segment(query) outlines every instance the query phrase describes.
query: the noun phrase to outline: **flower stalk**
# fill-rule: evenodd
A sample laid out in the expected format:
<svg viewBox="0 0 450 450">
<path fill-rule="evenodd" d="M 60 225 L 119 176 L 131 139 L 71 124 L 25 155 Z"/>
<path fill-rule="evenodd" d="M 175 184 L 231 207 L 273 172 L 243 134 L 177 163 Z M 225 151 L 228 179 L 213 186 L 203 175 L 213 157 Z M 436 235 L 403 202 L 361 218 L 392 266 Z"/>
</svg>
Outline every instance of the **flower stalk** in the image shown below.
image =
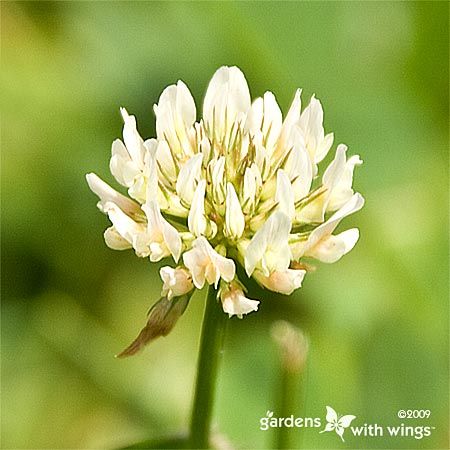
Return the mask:
<svg viewBox="0 0 450 450">
<path fill-rule="evenodd" d="M 205 309 L 201 335 L 194 397 L 191 416 L 190 431 L 190 448 L 201 449 L 209 448 L 209 443 L 217 375 L 224 341 L 225 326 L 227 321 L 227 317 L 221 310 L 220 306 L 217 301 L 217 292 L 210 284 L 207 291 Z"/>
</svg>

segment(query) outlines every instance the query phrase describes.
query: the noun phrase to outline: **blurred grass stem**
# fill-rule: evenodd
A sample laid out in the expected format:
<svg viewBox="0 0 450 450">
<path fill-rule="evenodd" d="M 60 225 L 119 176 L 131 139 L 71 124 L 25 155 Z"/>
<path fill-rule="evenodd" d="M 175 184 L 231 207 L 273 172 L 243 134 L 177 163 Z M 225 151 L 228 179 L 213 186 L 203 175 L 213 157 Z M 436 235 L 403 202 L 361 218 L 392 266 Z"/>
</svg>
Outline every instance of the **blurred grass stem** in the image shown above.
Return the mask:
<svg viewBox="0 0 450 450">
<path fill-rule="evenodd" d="M 276 402 L 276 410 L 278 417 L 286 418 L 294 416 L 302 410 L 301 400 L 303 397 L 304 378 L 308 352 L 308 342 L 302 331 L 285 321 L 277 321 L 272 328 L 272 336 L 274 340 L 278 345 L 279 361 L 279 369 L 278 386 Z M 299 448 L 298 445 L 294 445 L 294 436 L 296 429 L 293 427 L 283 426 L 275 429 L 274 440 L 274 448 L 281 449 Z"/>
<path fill-rule="evenodd" d="M 301 379 L 299 375 L 291 372 L 285 368 L 282 368 L 279 377 L 278 395 L 277 404 L 277 415 L 280 417 L 286 418 L 298 411 L 299 407 L 298 400 L 301 395 Z M 290 449 L 294 447 L 293 442 L 294 438 L 292 433 L 295 429 L 284 426 L 275 429 L 275 444 L 274 448 L 281 449 Z"/>
<path fill-rule="evenodd" d="M 215 390 L 219 362 L 222 352 L 225 327 L 227 317 L 221 309 L 216 299 L 217 293 L 212 286 L 209 286 L 206 297 L 206 302 L 202 328 L 198 361 L 197 374 L 190 426 L 190 448 L 201 449 L 209 448 L 211 421 L 213 409 Z"/>
</svg>

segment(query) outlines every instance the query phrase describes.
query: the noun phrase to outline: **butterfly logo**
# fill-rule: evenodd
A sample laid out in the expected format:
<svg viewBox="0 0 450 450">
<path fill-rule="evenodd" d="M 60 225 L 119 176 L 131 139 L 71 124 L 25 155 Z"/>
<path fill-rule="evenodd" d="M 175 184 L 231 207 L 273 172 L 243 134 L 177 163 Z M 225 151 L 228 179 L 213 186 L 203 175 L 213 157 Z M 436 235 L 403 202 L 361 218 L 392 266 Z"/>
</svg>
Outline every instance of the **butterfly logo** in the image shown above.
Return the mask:
<svg viewBox="0 0 450 450">
<path fill-rule="evenodd" d="M 343 436 L 345 429 L 349 427 L 351 422 L 357 417 L 353 415 L 349 415 L 339 416 L 333 408 L 329 406 L 326 406 L 327 413 L 326 418 L 327 423 L 324 430 L 320 431 L 320 433 L 326 432 L 335 431 L 344 443 L 345 442 Z"/>
</svg>

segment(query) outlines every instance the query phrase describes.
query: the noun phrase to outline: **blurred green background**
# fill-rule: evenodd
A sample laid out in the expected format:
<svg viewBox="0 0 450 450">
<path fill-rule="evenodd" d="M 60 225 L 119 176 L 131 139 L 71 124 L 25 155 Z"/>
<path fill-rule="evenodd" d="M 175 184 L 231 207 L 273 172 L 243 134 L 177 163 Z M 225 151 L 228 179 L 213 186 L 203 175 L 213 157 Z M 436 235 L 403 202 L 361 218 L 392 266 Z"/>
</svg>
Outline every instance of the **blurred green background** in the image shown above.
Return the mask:
<svg viewBox="0 0 450 450">
<path fill-rule="evenodd" d="M 215 410 L 216 427 L 238 448 L 269 448 L 273 435 L 259 430 L 259 418 L 276 404 L 277 354 L 269 329 L 276 319 L 288 319 L 308 333 L 311 347 L 305 385 L 306 397 L 298 398 L 298 414 L 325 417 L 325 405 L 332 405 L 339 413 L 356 415 L 359 423 L 399 424 L 396 414 L 400 408 L 430 408 L 432 418 L 421 423 L 435 426 L 432 436 L 421 441 L 413 438 L 348 438 L 343 445 L 335 434 L 309 430 L 295 437 L 304 448 L 448 448 L 448 197 L 448 2 L 303 3 L 87 2 L 1 2 L 2 163 L 2 448 L 111 448 L 187 429 L 204 300 L 203 293 L 197 294 L 172 334 L 159 340 L 137 357 L 118 361 L 112 356 L 127 345 L 144 323 L 146 311 L 159 294 L 158 266 L 135 257 L 132 252 L 114 252 L 106 247 L 101 236 L 109 221 L 95 208 L 96 199 L 85 183 L 84 174 L 92 170 L 112 182 L 108 169 L 111 141 L 121 135 L 120 105 L 136 115 L 142 136 L 154 136 L 155 124 L 152 107 L 164 87 L 180 78 L 188 84 L 199 106 L 213 72 L 221 65 L 238 65 L 246 74 L 253 97 L 273 90 L 285 112 L 297 87 L 304 87 L 303 103 L 315 92 L 324 105 L 326 130 L 335 132 L 335 143 L 346 142 L 351 154 L 359 153 L 366 164 L 356 171 L 355 186 L 367 199 L 366 207 L 343 225 L 360 227 L 361 239 L 354 251 L 334 265 L 320 265 L 293 297 L 267 296 L 256 315 L 230 321 Z"/>
</svg>

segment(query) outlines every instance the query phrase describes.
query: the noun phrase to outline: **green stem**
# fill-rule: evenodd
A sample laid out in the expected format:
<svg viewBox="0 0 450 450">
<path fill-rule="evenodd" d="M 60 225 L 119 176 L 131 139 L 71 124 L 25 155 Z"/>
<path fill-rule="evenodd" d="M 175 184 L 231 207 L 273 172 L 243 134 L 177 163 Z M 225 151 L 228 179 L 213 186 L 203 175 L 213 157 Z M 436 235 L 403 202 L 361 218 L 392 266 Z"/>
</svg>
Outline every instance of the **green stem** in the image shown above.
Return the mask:
<svg viewBox="0 0 450 450">
<path fill-rule="evenodd" d="M 279 417 L 287 418 L 298 411 L 299 405 L 297 404 L 300 397 L 300 383 L 301 383 L 299 375 L 291 372 L 283 368 L 280 372 L 278 405 L 277 412 Z M 275 448 L 280 449 L 289 449 L 293 448 L 294 429 L 286 427 L 280 427 L 276 429 L 275 440 Z"/>
<path fill-rule="evenodd" d="M 220 307 L 216 299 L 217 292 L 209 285 L 206 300 L 205 310 L 202 328 L 198 362 L 196 383 L 195 390 L 190 427 L 190 447 L 194 449 L 204 449 L 209 448 L 209 441 L 214 399 L 216 381 L 219 361 L 222 351 L 224 333 L 227 317 Z"/>
</svg>

